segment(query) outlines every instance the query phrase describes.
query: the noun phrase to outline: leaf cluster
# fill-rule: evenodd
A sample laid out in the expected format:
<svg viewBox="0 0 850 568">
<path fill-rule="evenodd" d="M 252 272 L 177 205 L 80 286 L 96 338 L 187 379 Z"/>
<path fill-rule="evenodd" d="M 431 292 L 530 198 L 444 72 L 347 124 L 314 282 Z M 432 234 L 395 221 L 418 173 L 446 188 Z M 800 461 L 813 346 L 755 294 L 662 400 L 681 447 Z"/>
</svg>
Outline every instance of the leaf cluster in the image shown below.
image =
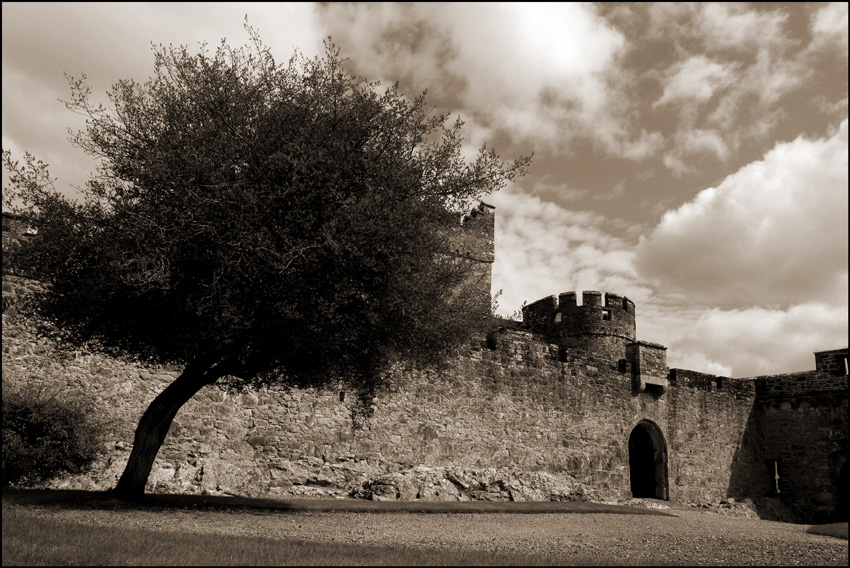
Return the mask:
<svg viewBox="0 0 850 568">
<path fill-rule="evenodd" d="M 39 239 L 30 241 L 9 260 L 16 268 L 53 285 L 42 311 L 83 340 L 93 339 L 152 360 L 187 363 L 198 359 L 227 360 L 230 374 L 248 380 L 285 376 L 292 383 L 318 384 L 335 378 L 370 384 L 394 361 L 408 358 L 422 363 L 438 359 L 465 341 L 487 318 L 468 283 L 469 265 L 452 252 L 450 233 L 465 207 L 525 172 L 531 158 L 506 163 L 486 147 L 468 164 L 461 155 L 463 123 L 429 111 L 424 94 L 410 101 L 394 85 L 387 88 L 347 74 L 339 51 L 328 38 L 324 57 L 309 59 L 297 53 L 285 64 L 279 64 L 249 26 L 254 45 L 235 49 L 223 43 L 213 52 L 190 53 L 185 47 L 155 47 L 155 73 L 146 83 L 123 80 L 113 86 L 108 107 L 92 104 L 85 78 L 71 79 L 72 95 L 67 108 L 87 116 L 86 129 L 73 135 L 73 142 L 98 160 L 98 171 L 85 186 L 85 203 L 71 202 L 50 187 L 46 166 L 28 155 L 22 167 L 4 151 L 4 164 L 13 174 L 3 199 L 25 203 L 17 210 L 40 228 Z"/>
</svg>

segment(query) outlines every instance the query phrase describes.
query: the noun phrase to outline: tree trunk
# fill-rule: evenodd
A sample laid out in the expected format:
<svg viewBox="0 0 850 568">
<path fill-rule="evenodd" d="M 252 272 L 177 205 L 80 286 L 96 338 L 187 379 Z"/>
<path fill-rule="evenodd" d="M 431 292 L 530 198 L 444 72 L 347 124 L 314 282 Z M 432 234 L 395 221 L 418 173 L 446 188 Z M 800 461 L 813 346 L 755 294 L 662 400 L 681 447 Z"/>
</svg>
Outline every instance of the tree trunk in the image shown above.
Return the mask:
<svg viewBox="0 0 850 568">
<path fill-rule="evenodd" d="M 202 388 L 227 374 L 221 363 L 213 364 L 207 359 L 194 361 L 188 365 L 180 376 L 154 399 L 142 416 L 135 432 L 133 448 L 124 471 L 112 493 L 118 498 L 130 501 L 143 499 L 144 490 L 156 456 L 169 430 L 173 420 L 180 408 Z"/>
</svg>

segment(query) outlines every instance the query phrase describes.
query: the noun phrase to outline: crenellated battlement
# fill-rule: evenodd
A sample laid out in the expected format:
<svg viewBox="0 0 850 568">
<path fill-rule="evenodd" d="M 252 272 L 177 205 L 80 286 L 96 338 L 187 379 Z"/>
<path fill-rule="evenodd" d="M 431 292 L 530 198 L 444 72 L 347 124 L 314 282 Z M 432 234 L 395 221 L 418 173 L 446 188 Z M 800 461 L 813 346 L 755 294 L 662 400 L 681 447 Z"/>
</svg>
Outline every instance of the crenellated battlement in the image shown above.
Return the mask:
<svg viewBox="0 0 850 568">
<path fill-rule="evenodd" d="M 535 331 L 560 338 L 562 345 L 570 346 L 570 339 L 588 336 L 612 336 L 632 341 L 636 339 L 635 306 L 632 301 L 621 295 L 588 290 L 581 293 L 582 303 L 578 304 L 576 291 L 562 293 L 558 297 L 550 296 L 523 307 L 523 321 Z"/>
</svg>

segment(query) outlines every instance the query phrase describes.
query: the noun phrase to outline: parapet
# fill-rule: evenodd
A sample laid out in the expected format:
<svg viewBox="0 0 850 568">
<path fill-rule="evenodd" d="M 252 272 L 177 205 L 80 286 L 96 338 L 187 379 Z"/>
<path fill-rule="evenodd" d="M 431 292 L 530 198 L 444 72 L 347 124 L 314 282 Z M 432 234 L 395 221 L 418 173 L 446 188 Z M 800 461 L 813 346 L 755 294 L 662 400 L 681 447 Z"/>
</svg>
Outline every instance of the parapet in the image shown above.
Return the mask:
<svg viewBox="0 0 850 568">
<path fill-rule="evenodd" d="M 757 397 L 763 401 L 772 399 L 776 400 L 795 399 L 811 396 L 826 396 L 838 400 L 847 396 L 848 390 L 847 348 L 815 352 L 816 369 L 811 371 L 754 377 Z"/>
<path fill-rule="evenodd" d="M 523 320 L 533 331 L 563 338 L 571 338 L 592 335 L 604 335 L 618 337 L 632 341 L 636 339 L 635 314 L 635 304 L 626 297 L 611 293 L 604 294 L 598 291 L 583 291 L 582 296 L 582 305 L 577 305 L 577 292 L 571 291 L 560 294 L 558 297 L 550 296 L 523 307 Z"/>
<path fill-rule="evenodd" d="M 658 394 L 663 394 L 669 385 L 668 376 L 669 370 L 667 366 L 666 353 L 667 348 L 657 343 L 639 341 L 626 344 L 626 358 L 631 369 L 633 386 L 636 391 L 641 392 L 648 390 L 653 390 Z"/>
<path fill-rule="evenodd" d="M 819 377 L 846 377 L 848 374 L 848 347 L 838 349 L 827 350 L 815 352 L 816 370 Z"/>
</svg>

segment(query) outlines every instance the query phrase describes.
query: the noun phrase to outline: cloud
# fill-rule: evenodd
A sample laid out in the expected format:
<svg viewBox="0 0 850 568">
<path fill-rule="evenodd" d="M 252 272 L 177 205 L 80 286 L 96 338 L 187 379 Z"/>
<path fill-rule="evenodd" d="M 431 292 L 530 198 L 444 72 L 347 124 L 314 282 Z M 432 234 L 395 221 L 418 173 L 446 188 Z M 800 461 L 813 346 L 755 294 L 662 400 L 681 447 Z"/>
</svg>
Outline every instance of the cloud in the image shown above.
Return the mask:
<svg viewBox="0 0 850 568">
<path fill-rule="evenodd" d="M 811 21 L 810 28 L 813 38 L 812 44 L 813 49 L 824 50 L 834 50 L 846 60 L 848 56 L 848 5 L 844 2 L 830 2 L 820 7 L 814 14 Z"/>
<path fill-rule="evenodd" d="M 813 352 L 847 346 L 834 344 L 835 337 L 845 337 L 848 324 L 848 306 L 813 302 L 793 306 L 786 310 L 770 309 L 758 307 L 739 310 L 707 309 L 687 332 L 671 341 L 671 367 L 691 368 L 722 375 L 740 377 L 774 374 L 815 369 Z"/>
<path fill-rule="evenodd" d="M 712 156 L 722 162 L 726 161 L 730 155 L 729 145 L 720 132 L 714 129 L 704 129 L 698 128 L 682 129 L 678 131 L 674 137 L 674 147 L 664 155 L 664 163 L 676 176 L 697 171 L 689 164 L 698 159 L 708 156 Z"/>
<path fill-rule="evenodd" d="M 493 266 L 493 291 L 502 290 L 499 312 L 508 316 L 522 305 L 550 295 L 572 290 L 599 290 L 624 294 L 636 303 L 638 338 L 661 343 L 668 347 L 668 362 L 670 366 L 727 376 L 743 377 L 811 369 L 814 365 L 813 351 L 838 347 L 835 337 L 845 337 L 848 323 L 847 299 L 802 302 L 785 308 L 760 306 L 725 309 L 704 307 L 690 290 L 668 290 L 663 286 L 656 288 L 645 282 L 635 270 L 636 249 L 629 241 L 611 236 L 607 220 L 591 212 L 567 210 L 510 186 L 489 199 L 496 207 L 496 260 Z"/>
<path fill-rule="evenodd" d="M 664 154 L 664 164 L 676 175 L 699 173 L 698 164 L 705 151 L 693 151 L 693 141 L 699 139 L 703 148 L 723 162 L 739 154 L 740 149 L 763 143 L 767 137 L 783 125 L 787 118 L 787 98 L 807 89 L 836 91 L 829 83 L 839 80 L 824 75 L 824 53 L 841 44 L 842 32 L 846 47 L 846 31 L 832 23 L 835 18 L 841 19 L 841 8 L 821 8 L 811 21 L 812 39 L 806 43 L 806 16 L 790 17 L 795 10 L 787 6 L 776 8 L 744 4 L 718 3 L 668 4 L 651 4 L 647 10 L 649 24 L 645 36 L 671 44 L 676 54 L 663 70 L 652 68 L 643 74 L 645 80 L 658 82 L 661 91 L 651 108 L 676 114 L 678 123 L 672 137 L 672 144 Z M 705 137 L 705 132 L 711 132 L 711 141 Z M 846 74 L 842 82 L 846 93 Z"/>
<path fill-rule="evenodd" d="M 247 45 L 250 39 L 243 27 L 245 13 L 280 62 L 285 62 L 297 45 L 307 57 L 322 53 L 322 32 L 315 19 L 315 10 L 311 4 L 223 3 L 201 10 L 192 3 L 4 3 L 2 7 L 3 79 L 3 119 L 4 147 L 12 150 L 18 159 L 27 151 L 49 164 L 51 176 L 58 178 L 56 189 L 70 196 L 80 194 L 70 186 L 82 186 L 96 167 L 93 160 L 67 142 L 67 128 L 78 130 L 84 128 L 84 119 L 68 111 L 58 99 L 68 100 L 71 91 L 63 72 L 78 77 L 85 72 L 95 102 L 107 103 L 106 93 L 112 84 L 129 77 L 143 83 L 155 71 L 151 44 L 186 45 L 190 52 L 197 52 L 200 42 L 205 41 L 213 50 L 224 37 L 232 47 Z M 9 177 L 4 169 L 3 182 Z"/>
<path fill-rule="evenodd" d="M 674 3 L 653 3 L 649 5 L 648 12 L 650 25 L 646 35 L 652 38 L 675 38 L 680 47 L 697 40 L 700 51 L 717 52 L 732 49 L 740 50 L 785 42 L 784 25 L 787 20 L 787 14 L 781 9 L 772 10 L 756 9 L 744 3 Z"/>
<path fill-rule="evenodd" d="M 323 18 L 333 35 L 345 49 L 358 73 L 370 78 L 399 80 L 411 96 L 429 88 L 429 100 L 439 105 L 448 105 L 465 119 L 472 133 L 480 126 L 509 135 L 513 143 L 535 143 L 539 152 L 565 150 L 578 139 L 589 139 L 602 150 L 636 160 L 658 151 L 662 137 L 639 126 L 631 99 L 622 94 L 630 82 L 618 63 L 625 47 L 624 36 L 599 15 L 595 7 L 584 4 L 442 4 L 438 10 L 429 4 L 386 4 L 327 4 L 322 7 Z"/>
<path fill-rule="evenodd" d="M 703 55 L 697 55 L 670 66 L 665 72 L 665 84 L 662 96 L 652 106 L 683 102 L 700 103 L 707 101 L 713 97 L 718 90 L 727 87 L 735 76 L 736 65 L 719 63 L 708 58 Z"/>
<path fill-rule="evenodd" d="M 649 237 L 642 238 L 637 249 L 637 268 L 644 277 L 657 281 L 662 288 L 682 290 L 695 299 L 711 303 L 742 307 L 752 305 L 847 301 L 848 122 L 844 120 L 833 135 L 825 139 L 811 140 L 801 137 L 786 143 L 779 143 L 759 161 L 750 164 L 724 179 L 718 186 L 701 191 L 695 199 L 676 210 L 667 212 Z"/>
<path fill-rule="evenodd" d="M 787 42 L 784 26 L 788 18 L 787 13 L 780 9 L 767 11 L 755 9 L 741 3 L 706 3 L 692 5 L 697 11 L 696 24 L 704 40 L 706 48 L 716 50 L 731 48 L 743 49 Z"/>
<path fill-rule="evenodd" d="M 496 207 L 496 258 L 493 268 L 493 291 L 504 290 L 500 302 L 500 313 L 508 314 L 517 309 L 525 302 L 530 303 L 546 296 L 572 290 L 591 290 L 610 291 L 633 296 L 644 289 L 637 282 L 634 267 L 633 244 L 613 236 L 607 230 L 608 220 L 590 211 L 571 211 L 535 196 L 523 193 L 513 185 L 487 199 Z"/>
</svg>

